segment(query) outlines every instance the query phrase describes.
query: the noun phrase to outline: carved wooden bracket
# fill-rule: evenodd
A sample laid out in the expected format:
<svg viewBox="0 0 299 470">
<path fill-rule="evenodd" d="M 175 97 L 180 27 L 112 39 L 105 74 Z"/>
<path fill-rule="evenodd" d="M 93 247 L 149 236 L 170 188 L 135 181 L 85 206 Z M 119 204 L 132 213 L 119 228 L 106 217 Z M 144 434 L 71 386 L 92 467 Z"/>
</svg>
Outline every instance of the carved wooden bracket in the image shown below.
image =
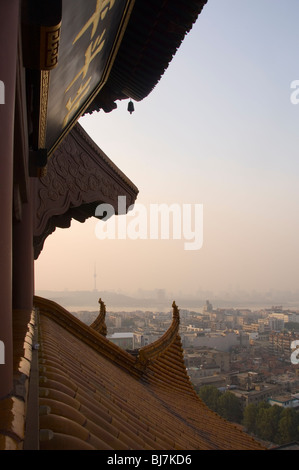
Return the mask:
<svg viewBox="0 0 299 470">
<path fill-rule="evenodd" d="M 69 227 L 73 218 L 81 222 L 95 215 L 95 208 L 102 203 L 112 204 L 117 215 L 118 196 L 125 196 L 127 208 L 135 202 L 138 192 L 136 187 L 97 146 L 78 123 L 72 130 L 49 160 L 46 175 L 37 180 L 35 195 L 36 207 L 34 225 L 34 254 L 37 259 L 43 247 L 45 239 L 58 227 L 64 228 Z"/>
</svg>

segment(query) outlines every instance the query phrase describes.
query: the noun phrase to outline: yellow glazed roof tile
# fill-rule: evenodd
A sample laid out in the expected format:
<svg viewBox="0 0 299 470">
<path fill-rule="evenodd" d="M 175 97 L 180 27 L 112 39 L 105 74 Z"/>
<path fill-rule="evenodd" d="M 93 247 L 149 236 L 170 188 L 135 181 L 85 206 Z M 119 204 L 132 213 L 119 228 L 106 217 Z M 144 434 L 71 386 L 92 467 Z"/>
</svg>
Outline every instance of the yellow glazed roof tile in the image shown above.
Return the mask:
<svg viewBox="0 0 299 470">
<path fill-rule="evenodd" d="M 5 450 L 19 450 L 20 448 L 17 442 L 9 436 L 5 435 L 4 435 L 0 433 L 0 451 Z"/>
<path fill-rule="evenodd" d="M 172 450 L 214 449 L 262 449 L 262 446 L 249 436 L 208 409 L 198 397 L 193 389 L 186 371 L 183 356 L 183 350 L 178 332 L 179 318 L 178 310 L 175 304 L 172 325 L 159 341 L 140 351 L 138 357 L 133 357 L 110 342 L 99 332 L 82 324 L 55 304 L 36 298 L 36 305 L 39 309 L 41 374 L 40 383 L 40 403 L 46 410 L 40 418 L 40 445 L 42 449 L 134 449 Z"/>
<path fill-rule="evenodd" d="M 0 433 L 10 436 L 14 441 L 18 442 L 22 442 L 24 438 L 25 414 L 25 405 L 23 401 L 15 397 L 11 397 L 0 401 Z"/>
</svg>

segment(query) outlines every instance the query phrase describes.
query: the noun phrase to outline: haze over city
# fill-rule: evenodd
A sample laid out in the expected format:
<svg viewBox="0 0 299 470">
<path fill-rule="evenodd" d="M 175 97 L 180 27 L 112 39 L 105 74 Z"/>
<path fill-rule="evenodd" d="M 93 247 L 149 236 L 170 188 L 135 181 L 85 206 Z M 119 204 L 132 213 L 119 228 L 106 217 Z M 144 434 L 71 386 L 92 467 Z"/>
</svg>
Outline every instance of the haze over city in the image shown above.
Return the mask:
<svg viewBox="0 0 299 470">
<path fill-rule="evenodd" d="M 118 103 L 118 108 L 109 114 L 102 112 L 81 118 L 80 123 L 97 144 L 139 189 L 137 203 L 147 208 L 152 204 L 203 204 L 203 246 L 198 250 L 184 251 L 184 240 L 117 240 L 99 240 L 96 235 L 97 220 L 93 217 L 83 224 L 73 221 L 70 230 L 59 229 L 46 240 L 43 251 L 35 264 L 36 290 L 93 290 L 96 269 L 96 286 L 99 291 L 113 291 L 131 294 L 141 289 L 145 291 L 161 289 L 174 296 L 181 293 L 193 295 L 200 291 L 224 292 L 257 291 L 297 291 L 299 258 L 299 188 L 298 184 L 299 106 L 291 103 L 291 83 L 299 78 L 299 69 L 297 57 L 299 5 L 298 1 L 258 0 L 210 0 L 155 90 L 142 102 L 134 103 L 135 111 L 131 116 L 127 110 L 127 101 Z"/>
</svg>

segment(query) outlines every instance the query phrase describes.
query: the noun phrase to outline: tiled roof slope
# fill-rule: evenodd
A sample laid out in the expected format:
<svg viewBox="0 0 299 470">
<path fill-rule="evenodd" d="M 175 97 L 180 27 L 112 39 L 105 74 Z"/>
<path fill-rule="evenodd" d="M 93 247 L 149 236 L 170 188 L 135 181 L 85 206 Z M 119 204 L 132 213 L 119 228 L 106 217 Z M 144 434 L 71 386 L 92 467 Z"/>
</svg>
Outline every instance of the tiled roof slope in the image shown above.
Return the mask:
<svg viewBox="0 0 299 470">
<path fill-rule="evenodd" d="M 26 416 L 28 409 L 28 392 L 31 369 L 34 337 L 35 311 L 26 310 L 14 310 L 13 315 L 13 366 L 14 376 L 13 374 L 14 389 L 13 393 L 0 401 L 0 450 L 22 450 L 24 441 Z"/>
<path fill-rule="evenodd" d="M 172 325 L 160 340 L 139 351 L 139 355 L 135 357 L 112 343 L 92 328 L 88 327 L 56 304 L 36 297 L 36 305 L 39 309 L 40 351 L 40 402 L 42 413 L 40 417 L 40 449 L 47 449 L 174 450 L 210 449 L 215 450 L 243 449 L 250 450 L 263 449 L 260 445 L 249 436 L 208 409 L 195 393 L 188 377 L 184 363 L 181 341 L 178 333 L 179 313 L 174 303 Z"/>
</svg>

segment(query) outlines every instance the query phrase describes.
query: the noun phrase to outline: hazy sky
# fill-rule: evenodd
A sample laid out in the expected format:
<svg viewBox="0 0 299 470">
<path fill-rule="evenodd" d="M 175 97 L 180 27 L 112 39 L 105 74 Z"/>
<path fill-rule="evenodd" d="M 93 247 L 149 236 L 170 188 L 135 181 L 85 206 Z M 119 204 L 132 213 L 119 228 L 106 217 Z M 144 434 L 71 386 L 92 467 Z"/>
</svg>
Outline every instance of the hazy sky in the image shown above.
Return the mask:
<svg viewBox="0 0 299 470">
<path fill-rule="evenodd" d="M 103 112 L 83 118 L 80 122 L 98 145 L 134 183 L 140 190 L 137 202 L 147 207 L 151 204 L 203 204 L 203 247 L 196 251 L 185 251 L 183 240 L 98 240 L 94 232 L 99 221 L 93 218 L 82 224 L 73 221 L 71 229 L 59 229 L 46 240 L 44 249 L 36 263 L 36 289 L 93 289 L 93 277 L 95 262 L 97 273 L 97 289 L 130 292 L 140 289 L 164 288 L 173 293 L 180 292 L 194 293 L 199 289 L 222 290 L 233 289 L 297 289 L 299 265 L 299 158 L 299 106 L 291 103 L 291 82 L 299 79 L 299 4 L 298 0 L 209 0 L 193 29 L 187 37 L 155 90 L 143 101 L 135 104 L 135 111 L 131 116 L 127 111 L 127 101 L 118 103 L 118 108 L 108 115 Z"/>
</svg>

